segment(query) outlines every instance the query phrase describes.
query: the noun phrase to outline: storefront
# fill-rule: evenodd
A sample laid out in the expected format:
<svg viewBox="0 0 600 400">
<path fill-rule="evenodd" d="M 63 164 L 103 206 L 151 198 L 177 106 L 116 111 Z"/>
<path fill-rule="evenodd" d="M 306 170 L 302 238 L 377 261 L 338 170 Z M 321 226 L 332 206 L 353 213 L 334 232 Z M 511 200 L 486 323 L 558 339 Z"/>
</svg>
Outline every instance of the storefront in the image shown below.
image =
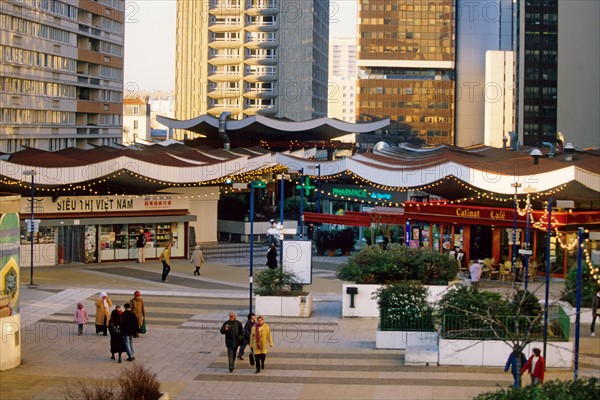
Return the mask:
<svg viewBox="0 0 600 400">
<path fill-rule="evenodd" d="M 379 207 L 369 212 L 358 212 L 348 211 L 338 215 L 332 214 L 305 213 L 304 220 L 309 222 L 368 227 L 373 227 L 381 224 L 396 225 L 406 235 L 397 243 L 404 243 L 415 248 L 429 249 L 447 253 L 459 251 L 464 253 L 462 266 L 466 267 L 471 260 L 493 259 L 495 264 L 512 261 L 514 248 L 518 251 L 514 258 L 520 262 L 522 256 L 519 250 L 531 250 L 529 261 L 541 266 L 545 265 L 546 253 L 550 251 L 551 273 L 564 277 L 576 254 L 573 244 L 576 239 L 574 231 L 578 225 L 590 228 L 589 252 L 592 258 L 598 258 L 598 232 L 599 213 L 594 211 L 566 212 L 553 212 L 552 217 L 552 233 L 549 250 L 546 245 L 547 231 L 547 215 L 544 211 L 534 210 L 530 213 L 529 249 L 526 249 L 527 237 L 527 214 L 521 210 L 516 214 L 517 230 L 514 230 L 514 209 L 452 204 L 445 204 L 422 202 L 405 202 L 403 209 L 391 212 Z M 517 239 L 513 247 L 513 233 Z"/>
<path fill-rule="evenodd" d="M 58 198 L 40 197 L 34 199 L 34 218 L 40 220 L 39 231 L 33 235 L 33 253 L 35 266 L 49 266 L 66 263 L 92 263 L 114 261 L 136 260 L 138 256 L 136 239 L 142 229 L 147 238 L 145 253 L 147 259 L 156 258 L 168 243 L 172 243 L 172 257 L 187 257 L 190 238 L 189 233 L 189 223 L 197 220 L 196 216 L 189 213 L 190 201 L 187 196 L 165 195 L 154 196 L 100 196 L 70 197 L 62 196 Z M 31 238 L 24 220 L 30 218 L 31 208 L 31 198 L 21 198 L 21 263 L 27 266 L 31 261 Z"/>
<path fill-rule="evenodd" d="M 407 200 L 407 192 L 391 191 L 377 188 L 367 185 L 333 184 L 323 184 L 321 197 L 323 205 L 323 213 L 327 213 L 335 215 L 345 216 L 355 213 L 371 213 L 376 207 L 380 208 L 390 205 L 397 205 Z M 362 226 L 358 226 L 358 239 L 362 240 L 364 236 L 364 230 Z M 344 225 L 343 221 L 340 225 Z"/>
</svg>

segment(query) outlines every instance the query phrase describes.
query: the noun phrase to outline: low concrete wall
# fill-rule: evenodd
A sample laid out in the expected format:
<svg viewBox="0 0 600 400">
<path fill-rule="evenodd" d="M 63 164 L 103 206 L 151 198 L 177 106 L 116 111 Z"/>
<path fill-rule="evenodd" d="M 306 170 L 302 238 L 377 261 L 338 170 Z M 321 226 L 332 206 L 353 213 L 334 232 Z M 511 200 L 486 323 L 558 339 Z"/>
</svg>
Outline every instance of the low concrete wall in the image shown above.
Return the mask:
<svg viewBox="0 0 600 400">
<path fill-rule="evenodd" d="M 307 295 L 303 296 L 255 296 L 255 311 L 257 315 L 276 316 L 302 317 L 304 318 L 308 317 L 312 314 L 313 306 L 313 296 L 311 292 Z"/>
<path fill-rule="evenodd" d="M 355 284 L 348 282 L 343 283 L 342 298 L 342 317 L 354 317 L 379 318 L 379 311 L 376 299 L 372 299 L 373 293 L 383 286 L 382 285 L 364 284 Z M 447 290 L 449 286 L 439 285 L 441 286 L 427 286 L 429 293 L 427 300 L 429 304 L 435 304 Z M 350 308 L 351 299 L 351 295 L 346 294 L 346 287 L 354 287 L 358 288 L 358 294 L 354 295 L 354 308 Z"/>
<path fill-rule="evenodd" d="M 385 331 L 377 330 L 375 348 L 378 349 L 391 349 L 404 350 L 409 342 L 415 343 L 423 343 L 431 341 L 431 337 L 435 337 L 435 341 L 437 345 L 437 332 L 417 331 Z"/>
<path fill-rule="evenodd" d="M 456 340 L 440 339 L 439 344 L 439 365 L 483 366 L 504 367 L 508 357 L 512 350 L 512 346 L 501 341 L 497 341 L 485 340 L 487 341 Z M 573 358 L 573 342 L 547 342 L 546 366 L 550 368 L 554 368 L 571 369 Z M 543 350 L 543 342 L 533 342 L 526 346 L 523 352 L 527 357 L 531 354 L 533 348 L 537 347 Z"/>
<path fill-rule="evenodd" d="M 21 364 L 21 348 L 20 313 L 12 316 L 1 318 L 0 321 L 1 336 L 0 341 L 0 371 L 3 371 L 17 367 Z"/>
</svg>

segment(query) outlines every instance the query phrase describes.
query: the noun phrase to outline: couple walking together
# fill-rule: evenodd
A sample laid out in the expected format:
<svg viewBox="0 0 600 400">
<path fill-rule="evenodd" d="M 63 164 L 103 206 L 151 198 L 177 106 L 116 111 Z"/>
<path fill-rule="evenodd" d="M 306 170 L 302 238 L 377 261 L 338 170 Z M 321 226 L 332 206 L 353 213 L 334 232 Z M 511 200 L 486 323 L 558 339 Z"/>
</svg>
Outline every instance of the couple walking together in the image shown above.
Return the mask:
<svg viewBox="0 0 600 400">
<path fill-rule="evenodd" d="M 255 313 L 248 314 L 248 319 L 244 326 L 237 320 L 235 312 L 230 312 L 228 321 L 224 322 L 220 331 L 225 337 L 225 342 L 227 349 L 228 357 L 229 371 L 232 373 L 235 367 L 236 353 L 239 360 L 243 360 L 244 350 L 248 344 L 250 347 L 250 364 L 256 366 L 256 373 L 260 373 L 261 369 L 265 369 L 265 361 L 267 353 L 267 346 L 272 347 L 273 343 L 272 337 L 269 326 L 264 322 L 264 318 L 259 315 L 255 322 Z M 241 347 L 238 355 L 238 347 Z"/>
</svg>

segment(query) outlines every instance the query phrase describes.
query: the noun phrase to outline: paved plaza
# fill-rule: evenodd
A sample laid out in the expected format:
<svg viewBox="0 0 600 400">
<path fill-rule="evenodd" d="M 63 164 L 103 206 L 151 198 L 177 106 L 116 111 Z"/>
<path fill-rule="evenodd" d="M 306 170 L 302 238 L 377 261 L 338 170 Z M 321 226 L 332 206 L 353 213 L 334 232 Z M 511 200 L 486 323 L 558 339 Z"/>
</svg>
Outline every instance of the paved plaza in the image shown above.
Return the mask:
<svg viewBox="0 0 600 400">
<path fill-rule="evenodd" d="M 29 268 L 22 267 L 21 275 L 22 366 L 0 373 L 0 400 L 25 399 L 64 399 L 67 385 L 75 385 L 78 379 L 115 379 L 130 362 L 119 364 L 109 358 L 109 337 L 97 336 L 93 325 L 94 303 L 100 291 L 106 291 L 115 304 L 123 304 L 132 298 L 134 290 L 140 290 L 147 309 L 148 332 L 134 342 L 135 360 L 157 374 L 163 391 L 168 392 L 170 399 L 225 399 L 238 398 L 302 399 L 469 399 L 479 393 L 510 385 L 513 377 L 499 368 L 404 366 L 404 351 L 374 350 L 378 318 L 341 318 L 342 282 L 335 278 L 335 270 L 345 257 L 314 257 L 313 284 L 307 288 L 315 294 L 314 312 L 309 319 L 265 317 L 274 334 L 274 346 L 267 355 L 266 370 L 257 376 L 247 360 L 237 362 L 233 373 L 228 372 L 225 346 L 219 328 L 232 309 L 243 323 L 249 307 L 248 263 L 243 250 L 236 252 L 229 250 L 210 254 L 200 277 L 193 277 L 193 266 L 187 260 L 175 260 L 167 284 L 160 281 L 161 266 L 155 259 L 142 264 L 127 262 L 36 268 L 34 272 L 34 286 L 29 286 Z M 580 367 L 579 376 L 600 376 L 600 337 L 589 338 L 587 322 L 582 328 Z M 82 336 L 77 336 L 73 313 L 78 300 L 83 302 L 91 318 Z M 546 379 L 571 379 L 574 371 L 548 370 Z M 554 280 L 550 289 L 553 297 L 559 296 L 564 284 Z M 256 259 L 255 272 L 264 268 L 264 255 L 261 248 Z"/>
</svg>

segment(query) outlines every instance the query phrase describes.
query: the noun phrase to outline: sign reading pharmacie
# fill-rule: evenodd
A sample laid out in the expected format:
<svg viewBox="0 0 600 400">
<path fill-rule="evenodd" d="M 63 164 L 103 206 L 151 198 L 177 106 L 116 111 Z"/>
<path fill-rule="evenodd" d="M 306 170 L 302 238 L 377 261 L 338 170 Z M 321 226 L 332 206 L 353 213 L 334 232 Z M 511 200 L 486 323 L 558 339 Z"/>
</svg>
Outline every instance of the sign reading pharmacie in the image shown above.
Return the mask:
<svg viewBox="0 0 600 400">
<path fill-rule="evenodd" d="M 321 197 L 336 200 L 346 199 L 357 200 L 366 202 L 389 203 L 399 203 L 407 200 L 405 192 L 387 191 L 382 189 L 378 189 L 367 185 L 357 186 L 359 185 L 343 185 L 325 184 L 321 186 L 324 193 Z"/>
<path fill-rule="evenodd" d="M 168 209 L 188 209 L 189 203 L 188 199 L 169 195 L 160 195 L 158 196 L 63 196 L 57 198 L 45 197 L 38 197 L 34 198 L 34 210 L 35 214 L 42 213 L 94 213 L 128 211 L 142 211 Z M 31 212 L 31 198 L 21 198 L 21 214 L 27 214 Z"/>
</svg>

